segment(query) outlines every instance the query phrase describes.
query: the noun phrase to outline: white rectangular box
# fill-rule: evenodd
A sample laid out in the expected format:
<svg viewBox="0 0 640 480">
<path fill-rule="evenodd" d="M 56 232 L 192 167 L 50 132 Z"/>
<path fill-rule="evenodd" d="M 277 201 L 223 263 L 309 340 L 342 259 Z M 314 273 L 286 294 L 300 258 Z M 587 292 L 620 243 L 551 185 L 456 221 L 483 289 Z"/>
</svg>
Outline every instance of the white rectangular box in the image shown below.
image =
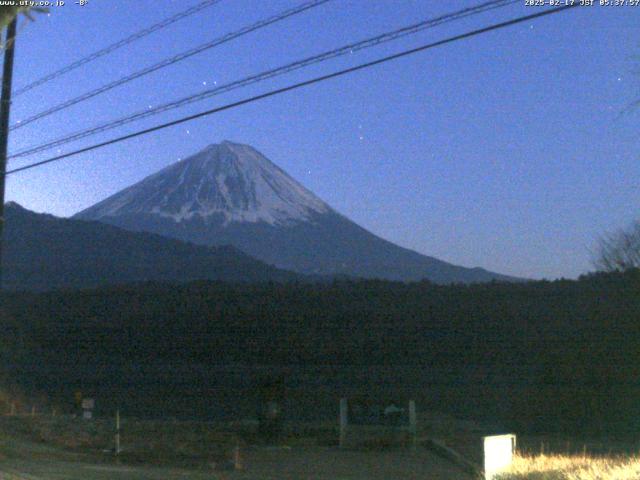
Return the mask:
<svg viewBox="0 0 640 480">
<path fill-rule="evenodd" d="M 492 480 L 498 473 L 502 472 L 510 466 L 513 460 L 513 456 L 515 452 L 516 442 L 516 434 L 506 434 L 504 435 L 496 435 L 483 437 L 484 451 L 484 468 L 486 480 Z"/>
</svg>

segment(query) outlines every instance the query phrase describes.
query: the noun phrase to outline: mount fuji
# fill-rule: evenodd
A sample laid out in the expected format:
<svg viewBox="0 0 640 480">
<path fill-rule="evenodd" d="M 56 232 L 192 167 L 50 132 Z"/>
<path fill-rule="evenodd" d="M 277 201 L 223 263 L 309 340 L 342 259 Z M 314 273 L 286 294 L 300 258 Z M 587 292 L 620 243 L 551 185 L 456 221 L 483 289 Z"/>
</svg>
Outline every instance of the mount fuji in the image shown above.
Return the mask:
<svg viewBox="0 0 640 480">
<path fill-rule="evenodd" d="M 477 268 L 463 268 L 398 246 L 371 233 L 337 212 L 251 146 L 224 141 L 210 146 L 195 154 L 169 166 L 75 215 L 75 219 L 100 221 L 133 231 L 145 231 L 198 244 L 213 246 L 232 245 L 258 259 L 281 268 L 307 274 L 343 275 L 404 281 L 427 279 L 436 283 L 506 281 L 516 279 Z"/>
</svg>

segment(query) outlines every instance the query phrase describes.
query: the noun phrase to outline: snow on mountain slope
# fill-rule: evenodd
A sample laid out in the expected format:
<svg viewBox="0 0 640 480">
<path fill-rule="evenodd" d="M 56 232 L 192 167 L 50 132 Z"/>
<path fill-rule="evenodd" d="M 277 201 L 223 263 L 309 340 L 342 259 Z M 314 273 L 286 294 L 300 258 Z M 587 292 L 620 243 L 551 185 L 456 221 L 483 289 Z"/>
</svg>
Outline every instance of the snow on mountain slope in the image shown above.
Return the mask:
<svg viewBox="0 0 640 480">
<path fill-rule="evenodd" d="M 439 283 L 510 280 L 504 276 L 478 268 L 464 268 L 400 247 L 373 234 L 338 213 L 293 179 L 252 147 L 224 141 L 221 145 L 212 145 L 185 160 L 179 161 L 77 214 L 75 218 L 105 222 L 128 230 L 150 232 L 201 245 L 232 245 L 251 256 L 277 267 L 301 273 L 325 275 L 343 275 L 406 281 L 426 279 Z"/>
<path fill-rule="evenodd" d="M 172 219 L 177 222 L 194 218 L 222 220 L 223 226 L 232 222 L 264 222 L 271 225 L 284 225 L 309 219 L 312 214 L 327 213 L 332 209 L 252 147 L 225 141 L 218 145 L 211 145 L 194 155 L 171 165 L 80 213 L 79 218 L 100 218 L 136 214 L 150 214 Z"/>
</svg>

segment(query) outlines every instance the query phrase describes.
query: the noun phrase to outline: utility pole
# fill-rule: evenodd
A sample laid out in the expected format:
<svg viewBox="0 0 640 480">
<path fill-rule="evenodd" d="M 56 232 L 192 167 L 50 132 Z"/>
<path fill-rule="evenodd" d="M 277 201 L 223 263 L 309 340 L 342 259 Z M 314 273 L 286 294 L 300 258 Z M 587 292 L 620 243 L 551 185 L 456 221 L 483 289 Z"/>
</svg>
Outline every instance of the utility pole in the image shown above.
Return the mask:
<svg viewBox="0 0 640 480">
<path fill-rule="evenodd" d="M 12 78 L 13 74 L 14 52 L 17 24 L 17 14 L 8 26 L 5 43 L 5 50 L 3 70 L 2 86 L 0 100 L 0 292 L 2 289 L 2 279 L 3 275 L 2 260 L 4 221 L 4 209 L 6 178 L 7 157 L 9 126 L 9 121 L 11 102 Z"/>
</svg>

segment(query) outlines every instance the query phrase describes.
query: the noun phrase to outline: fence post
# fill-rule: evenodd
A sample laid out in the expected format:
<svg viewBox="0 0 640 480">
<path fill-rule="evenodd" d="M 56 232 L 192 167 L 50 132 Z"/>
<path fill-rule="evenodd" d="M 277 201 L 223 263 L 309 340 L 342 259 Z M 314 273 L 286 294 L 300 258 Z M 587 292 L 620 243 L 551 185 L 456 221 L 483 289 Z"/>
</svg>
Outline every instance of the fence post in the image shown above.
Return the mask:
<svg viewBox="0 0 640 480">
<path fill-rule="evenodd" d="M 237 442 L 236 445 L 233 451 L 233 459 L 234 469 L 237 470 L 242 470 L 243 468 L 240 445 Z"/>
<path fill-rule="evenodd" d="M 348 404 L 346 398 L 340 398 L 340 418 L 339 416 L 340 423 L 340 436 L 339 445 L 341 448 L 345 446 L 346 438 L 346 434 L 348 423 Z"/>
<path fill-rule="evenodd" d="M 412 437 L 412 446 L 415 450 L 417 442 L 417 424 L 416 405 L 414 400 L 409 400 L 409 422 L 410 430 Z"/>
<path fill-rule="evenodd" d="M 121 450 L 120 447 L 120 416 L 119 409 L 117 409 L 116 414 L 116 423 L 115 444 L 115 455 L 119 455 Z"/>
</svg>

